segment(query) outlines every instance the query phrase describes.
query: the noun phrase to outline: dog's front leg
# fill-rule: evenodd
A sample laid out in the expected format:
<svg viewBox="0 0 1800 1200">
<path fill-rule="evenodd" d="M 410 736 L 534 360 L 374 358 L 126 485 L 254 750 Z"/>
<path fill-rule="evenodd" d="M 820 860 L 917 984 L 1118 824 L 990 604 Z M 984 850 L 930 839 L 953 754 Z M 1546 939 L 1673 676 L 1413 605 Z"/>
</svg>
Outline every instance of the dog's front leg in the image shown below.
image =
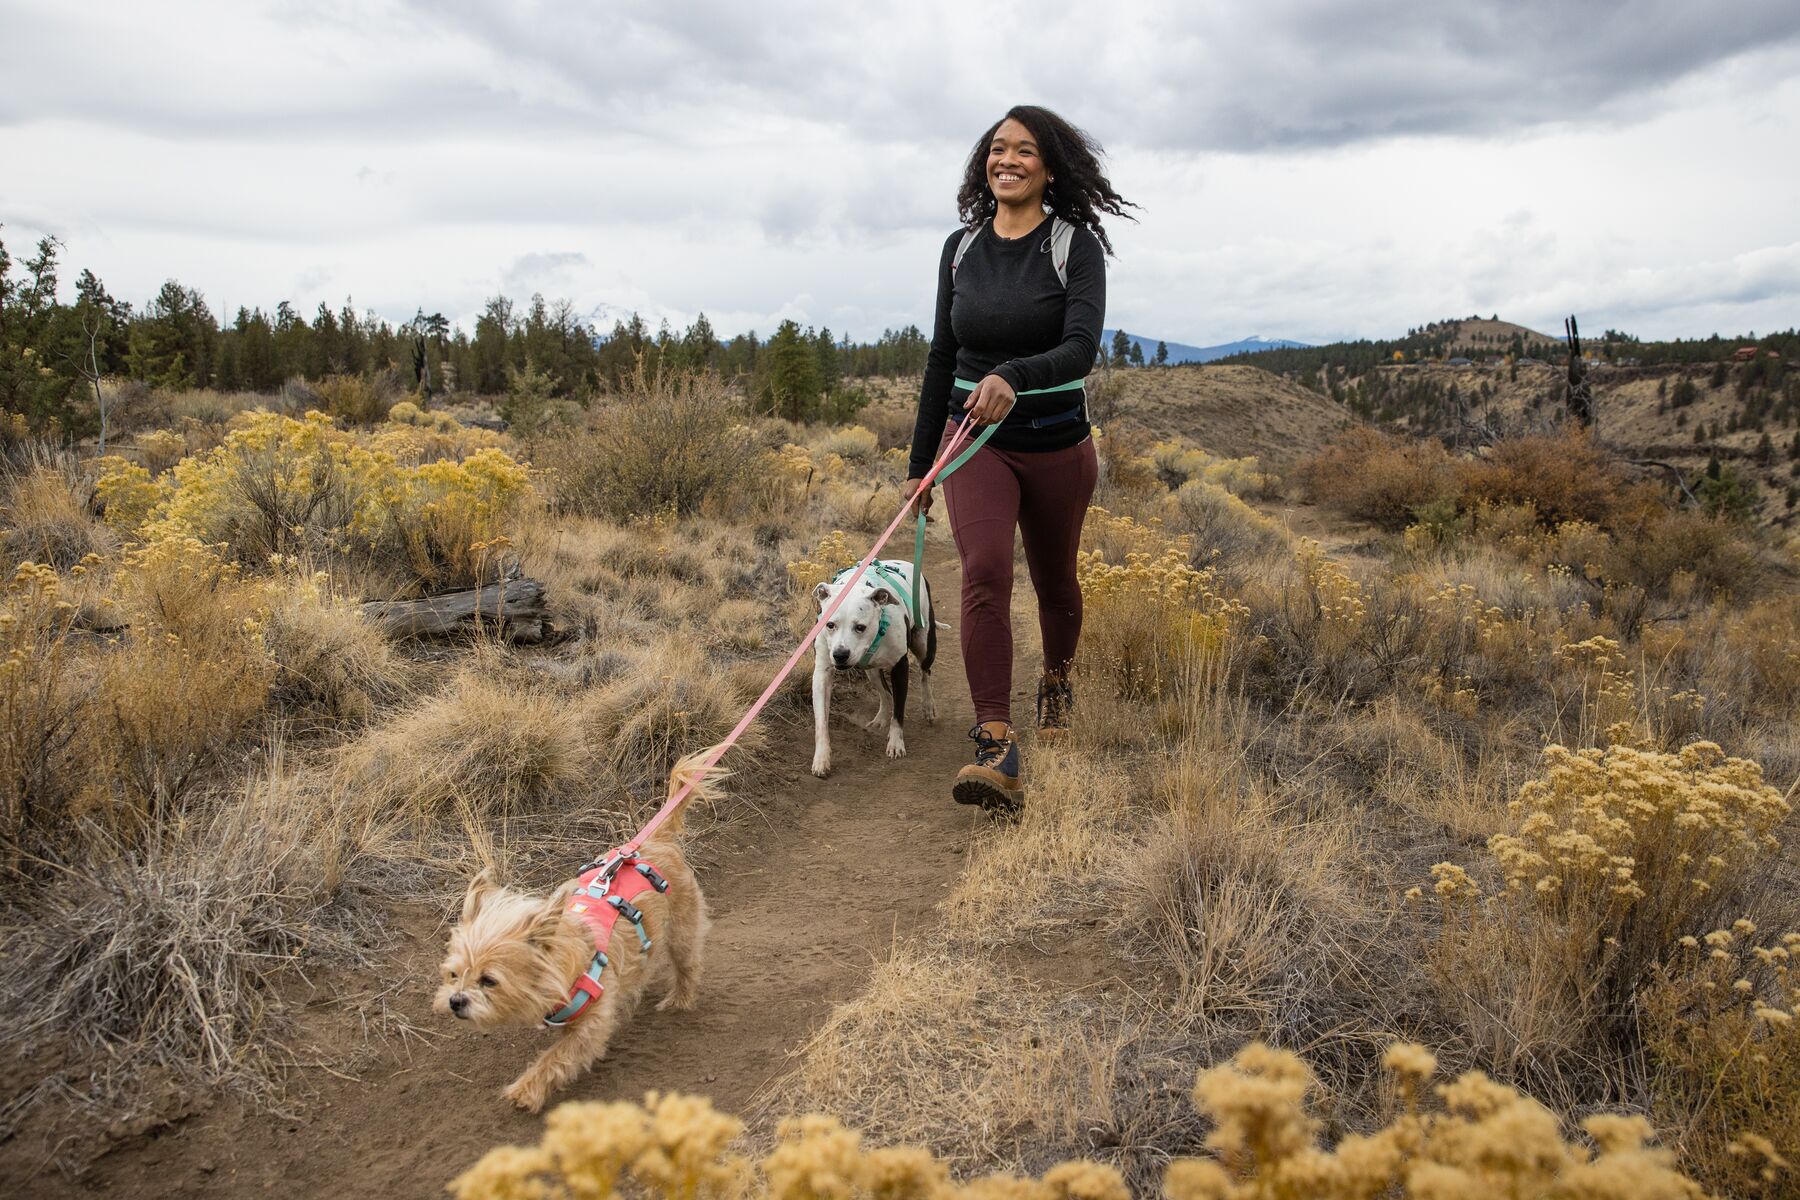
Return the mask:
<svg viewBox="0 0 1800 1200">
<path fill-rule="evenodd" d="M 904 756 L 906 751 L 903 733 L 903 728 L 909 676 L 909 659 L 903 655 L 891 670 L 892 702 L 891 722 L 888 729 L 887 756 L 893 758 Z"/>
<path fill-rule="evenodd" d="M 878 707 L 875 714 L 865 726 L 872 732 L 880 732 L 886 729 L 890 721 L 891 705 L 891 687 L 888 671 L 880 668 L 866 670 L 866 674 L 877 684 Z"/>
<path fill-rule="evenodd" d="M 816 777 L 824 778 L 829 775 L 831 768 L 831 752 L 829 738 L 829 710 L 831 697 L 833 672 L 822 652 L 816 654 L 812 685 L 813 703 L 815 722 L 815 751 L 811 771 Z"/>
<path fill-rule="evenodd" d="M 547 1049 L 511 1084 L 503 1092 L 504 1097 L 525 1111 L 539 1112 L 549 1096 L 575 1079 L 603 1057 L 617 1018 L 615 1007 L 609 996 L 601 999 L 597 1011 L 583 1015 L 582 1024 L 559 1034 L 555 1043 Z"/>
</svg>

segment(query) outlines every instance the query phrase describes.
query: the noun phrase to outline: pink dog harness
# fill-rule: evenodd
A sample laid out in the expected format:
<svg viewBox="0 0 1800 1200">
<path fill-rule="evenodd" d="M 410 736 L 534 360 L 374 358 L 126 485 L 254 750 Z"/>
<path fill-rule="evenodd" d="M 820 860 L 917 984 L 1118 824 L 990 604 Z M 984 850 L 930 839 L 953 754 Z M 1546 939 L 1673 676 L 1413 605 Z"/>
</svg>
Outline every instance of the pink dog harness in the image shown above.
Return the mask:
<svg viewBox="0 0 1800 1200">
<path fill-rule="evenodd" d="M 650 863 L 634 855 L 623 855 L 611 869 L 606 861 L 589 863 L 580 871 L 576 886 L 567 901 L 565 911 L 579 916 L 594 938 L 595 952 L 586 971 L 575 981 L 567 1003 L 543 1020 L 547 1027 L 565 1027 L 594 1005 L 604 993 L 601 977 L 609 961 L 605 951 L 620 915 L 632 923 L 645 954 L 651 949 L 651 940 L 645 928 L 641 911 L 632 901 L 647 892 L 667 893 L 669 885 Z"/>
</svg>

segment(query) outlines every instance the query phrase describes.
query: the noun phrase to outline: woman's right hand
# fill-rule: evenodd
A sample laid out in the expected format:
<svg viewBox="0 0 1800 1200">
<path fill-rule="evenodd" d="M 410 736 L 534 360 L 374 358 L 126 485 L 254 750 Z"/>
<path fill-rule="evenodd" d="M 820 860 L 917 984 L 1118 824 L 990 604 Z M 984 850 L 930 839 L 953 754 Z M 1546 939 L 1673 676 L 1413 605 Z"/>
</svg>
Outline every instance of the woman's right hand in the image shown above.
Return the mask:
<svg viewBox="0 0 1800 1200">
<path fill-rule="evenodd" d="M 926 488 L 924 492 L 911 501 L 909 515 L 916 517 L 921 514 L 929 512 L 933 502 L 932 488 Z M 918 490 L 918 485 L 922 477 L 914 477 L 907 480 L 906 491 L 909 496 Z"/>
</svg>

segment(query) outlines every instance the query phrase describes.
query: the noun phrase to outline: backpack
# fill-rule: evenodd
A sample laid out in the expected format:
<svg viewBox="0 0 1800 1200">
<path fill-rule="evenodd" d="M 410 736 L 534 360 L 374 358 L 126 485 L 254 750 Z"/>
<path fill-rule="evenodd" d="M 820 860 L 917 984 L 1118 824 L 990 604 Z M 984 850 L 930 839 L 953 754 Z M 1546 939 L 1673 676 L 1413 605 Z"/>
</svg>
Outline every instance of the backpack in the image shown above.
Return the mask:
<svg viewBox="0 0 1800 1200">
<path fill-rule="evenodd" d="M 1053 268 L 1060 282 L 1067 288 L 1067 266 L 1076 226 L 1053 214 L 1050 233 L 1040 249 L 1051 255 Z M 970 246 L 979 233 L 992 222 L 987 222 L 965 232 L 953 256 L 951 267 L 953 279 L 957 269 Z"/>
</svg>

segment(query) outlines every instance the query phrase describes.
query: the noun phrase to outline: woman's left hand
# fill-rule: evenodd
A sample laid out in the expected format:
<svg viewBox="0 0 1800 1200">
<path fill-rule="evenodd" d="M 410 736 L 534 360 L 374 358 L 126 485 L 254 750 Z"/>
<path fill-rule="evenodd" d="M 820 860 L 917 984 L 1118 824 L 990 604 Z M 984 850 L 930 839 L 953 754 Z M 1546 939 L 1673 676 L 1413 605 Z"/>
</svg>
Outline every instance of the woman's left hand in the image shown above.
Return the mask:
<svg viewBox="0 0 1800 1200">
<path fill-rule="evenodd" d="M 989 374 L 978 382 L 964 409 L 966 416 L 979 426 L 994 424 L 1002 420 L 1010 410 L 1015 400 L 1015 390 L 1001 377 L 996 374 Z"/>
</svg>

